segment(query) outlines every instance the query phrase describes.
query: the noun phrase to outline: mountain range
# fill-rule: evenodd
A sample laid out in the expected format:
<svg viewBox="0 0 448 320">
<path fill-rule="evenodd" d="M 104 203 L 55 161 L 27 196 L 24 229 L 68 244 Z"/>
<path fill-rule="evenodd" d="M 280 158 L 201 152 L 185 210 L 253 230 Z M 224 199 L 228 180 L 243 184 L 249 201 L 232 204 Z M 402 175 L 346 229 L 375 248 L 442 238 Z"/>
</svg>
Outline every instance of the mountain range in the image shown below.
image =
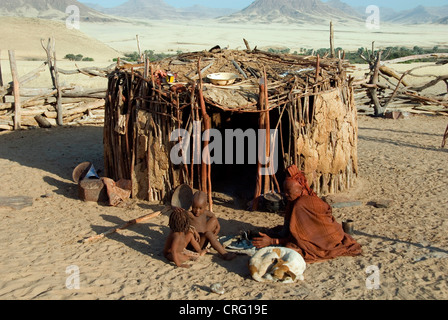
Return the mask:
<svg viewBox="0 0 448 320">
<path fill-rule="evenodd" d="M 0 12 L 0 16 L 14 16 L 32 18 L 37 18 L 55 20 L 65 20 L 72 12 L 71 10 L 68 15 L 66 11 L 69 6 L 74 5 L 78 7 L 80 12 L 80 21 L 99 22 L 108 22 L 120 20 L 119 18 L 107 15 L 91 8 L 75 0 L 1 0 Z"/>
<path fill-rule="evenodd" d="M 127 18 L 151 20 L 170 19 L 216 19 L 227 22 L 268 22 L 291 23 L 315 23 L 326 22 L 330 20 L 341 22 L 359 21 L 366 18 L 368 14 L 365 7 L 353 7 L 340 0 L 332 0 L 325 2 L 318 0 L 256 0 L 247 7 L 239 11 L 223 8 L 210 8 L 202 6 L 196 6 L 185 8 L 176 8 L 169 5 L 163 0 L 130 0 L 118 6 L 111 8 L 104 8 L 100 6 L 87 3 L 83 4 L 75 0 L 1 0 L 0 16 L 19 16 L 58 20 L 65 20 L 68 15 L 65 11 L 69 5 L 76 5 L 81 11 L 80 21 L 103 22 L 122 20 Z M 397 11 L 387 8 L 380 8 L 382 21 L 400 24 L 416 24 L 433 23 L 448 24 L 448 5 L 439 7 L 419 6 L 410 10 Z"/>
<path fill-rule="evenodd" d="M 90 5 L 95 9 L 105 14 L 130 18 L 155 20 L 168 19 L 212 19 L 221 16 L 228 15 L 236 11 L 235 9 L 221 8 L 210 8 L 198 5 L 184 8 L 176 8 L 167 4 L 162 0 L 128 0 L 128 1 L 118 6 L 110 8 L 103 8 L 97 5 Z"/>
<path fill-rule="evenodd" d="M 222 18 L 220 20 L 235 22 L 243 22 L 252 21 L 269 22 L 292 23 L 317 23 L 331 20 L 342 21 L 358 20 L 359 17 L 347 13 L 342 9 L 331 6 L 319 0 L 257 0 L 247 7 L 238 12 Z"/>
</svg>

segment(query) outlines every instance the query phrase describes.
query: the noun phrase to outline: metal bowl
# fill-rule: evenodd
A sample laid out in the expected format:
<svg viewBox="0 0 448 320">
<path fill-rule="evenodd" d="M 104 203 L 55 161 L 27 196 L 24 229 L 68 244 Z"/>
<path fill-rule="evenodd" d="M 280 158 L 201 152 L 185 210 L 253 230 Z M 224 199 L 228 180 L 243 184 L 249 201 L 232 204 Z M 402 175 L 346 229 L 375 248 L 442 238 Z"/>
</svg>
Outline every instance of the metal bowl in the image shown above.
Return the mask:
<svg viewBox="0 0 448 320">
<path fill-rule="evenodd" d="M 229 85 L 233 84 L 238 77 L 238 75 L 233 73 L 214 73 L 208 75 L 207 78 L 213 84 L 222 86 Z"/>
<path fill-rule="evenodd" d="M 72 178 L 75 183 L 79 183 L 84 177 L 86 175 L 87 171 L 92 164 L 91 162 L 84 162 L 80 164 L 73 170 L 72 174 Z"/>
<path fill-rule="evenodd" d="M 193 201 L 193 192 L 192 188 L 188 185 L 186 184 L 182 184 L 176 188 L 172 196 L 171 203 L 172 206 L 175 207 L 182 208 L 186 210 L 189 210 L 192 205 Z"/>
</svg>

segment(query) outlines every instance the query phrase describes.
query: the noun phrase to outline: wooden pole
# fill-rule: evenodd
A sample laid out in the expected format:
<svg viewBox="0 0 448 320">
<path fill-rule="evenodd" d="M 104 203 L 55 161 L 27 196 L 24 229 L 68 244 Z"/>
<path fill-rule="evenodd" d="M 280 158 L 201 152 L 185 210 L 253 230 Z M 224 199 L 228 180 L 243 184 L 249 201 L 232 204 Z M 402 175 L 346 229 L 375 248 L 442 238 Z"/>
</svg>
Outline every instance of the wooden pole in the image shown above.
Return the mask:
<svg viewBox="0 0 448 320">
<path fill-rule="evenodd" d="M 55 81 L 54 84 L 55 88 L 57 91 L 57 109 L 56 107 L 57 113 L 57 124 L 61 126 L 63 125 L 63 117 L 62 96 L 62 92 L 59 83 L 59 74 L 57 66 L 57 62 L 55 46 L 55 40 L 53 37 L 52 42 L 52 49 L 54 62 L 53 67 L 54 77 Z"/>
<path fill-rule="evenodd" d="M 265 125 L 266 151 L 264 156 L 265 160 L 265 167 L 267 166 L 271 166 L 270 160 L 270 156 L 271 152 L 270 147 L 271 142 L 270 141 L 270 116 L 269 111 L 266 111 L 265 116 Z M 264 88 L 265 86 L 264 93 L 265 97 L 264 102 L 264 106 L 265 110 L 269 110 L 269 102 L 267 78 L 266 70 L 264 68 Z M 264 194 L 265 194 L 269 193 L 270 183 L 270 175 L 265 175 L 264 178 Z"/>
<path fill-rule="evenodd" d="M 334 37 L 334 30 L 333 23 L 331 20 L 330 25 L 330 57 L 333 58 L 335 57 Z"/>
<path fill-rule="evenodd" d="M 251 51 L 250 45 L 249 44 L 247 40 L 245 39 L 242 40 L 244 41 L 247 51 Z"/>
<path fill-rule="evenodd" d="M 54 50 L 54 45 L 55 41 L 54 38 L 49 38 L 46 47 L 44 44 L 43 39 L 41 39 L 41 44 L 46 53 L 48 65 L 53 85 L 56 90 L 57 94 L 57 110 L 58 114 L 57 125 L 63 125 L 63 113 L 61 101 L 62 94 L 61 89 L 59 85 L 59 79 L 57 70 L 56 66 L 56 56 Z"/>
<path fill-rule="evenodd" d="M 15 53 L 12 49 L 8 51 L 9 55 L 10 65 L 13 82 L 14 105 L 14 130 L 17 130 L 21 129 L 21 111 L 20 92 L 18 76 L 16 61 L 15 57 Z"/>
<path fill-rule="evenodd" d="M 206 111 L 205 101 L 203 95 L 203 91 L 202 76 L 200 66 L 201 58 L 198 61 L 198 73 L 199 77 L 198 96 L 200 106 L 205 130 L 208 134 L 205 138 L 204 145 L 204 150 L 206 150 L 209 156 L 209 151 L 208 147 L 209 143 L 209 130 L 211 129 L 211 120 L 209 116 Z M 213 207 L 212 195 L 211 176 L 211 165 L 209 157 L 206 164 L 202 158 L 201 175 L 202 190 L 208 194 L 209 210 L 212 211 Z"/>
<path fill-rule="evenodd" d="M 265 129 L 266 123 L 266 113 L 263 111 L 265 110 L 266 96 L 265 90 L 267 90 L 265 85 L 268 81 L 261 77 L 259 84 L 259 93 L 258 108 L 261 112 L 259 114 L 259 123 L 258 121 L 259 128 L 257 128 L 261 130 Z M 257 175 L 255 193 L 252 205 L 252 210 L 257 212 L 259 204 L 259 199 L 261 195 L 263 188 L 263 176 L 261 175 L 262 165 L 257 155 Z M 260 150 L 257 151 L 260 153 Z"/>
<path fill-rule="evenodd" d="M 141 51 L 140 43 L 139 39 L 139 35 L 137 33 L 136 37 L 137 43 L 137 47 L 139 55 L 139 63 L 143 61 L 143 57 Z"/>
<path fill-rule="evenodd" d="M 1 48 L 0 50 L 0 87 L 3 87 L 4 84 L 3 83 L 2 71 L 1 64 Z M 4 102 L 6 101 L 4 96 L 3 95 L 0 99 L 1 104 L 2 103 L 6 103 Z"/>
</svg>

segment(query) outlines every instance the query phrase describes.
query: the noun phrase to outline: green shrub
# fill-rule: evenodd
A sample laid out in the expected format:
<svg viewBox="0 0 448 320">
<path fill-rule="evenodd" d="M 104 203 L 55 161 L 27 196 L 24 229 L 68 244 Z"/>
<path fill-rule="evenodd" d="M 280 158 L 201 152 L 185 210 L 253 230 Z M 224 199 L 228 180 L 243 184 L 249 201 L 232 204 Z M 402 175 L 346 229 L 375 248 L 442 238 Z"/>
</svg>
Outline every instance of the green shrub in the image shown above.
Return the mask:
<svg viewBox="0 0 448 320">
<path fill-rule="evenodd" d="M 75 54 L 68 54 L 63 58 L 66 59 L 67 59 L 71 61 L 82 61 L 83 59 L 83 55 L 81 54 L 73 55 Z"/>
</svg>

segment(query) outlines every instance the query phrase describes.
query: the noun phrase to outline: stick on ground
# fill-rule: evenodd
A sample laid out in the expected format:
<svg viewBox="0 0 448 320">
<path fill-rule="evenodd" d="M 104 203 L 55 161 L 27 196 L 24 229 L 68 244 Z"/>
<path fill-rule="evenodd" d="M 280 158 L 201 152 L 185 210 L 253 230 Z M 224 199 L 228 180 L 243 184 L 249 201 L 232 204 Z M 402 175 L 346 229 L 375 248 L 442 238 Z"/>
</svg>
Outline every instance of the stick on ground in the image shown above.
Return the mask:
<svg viewBox="0 0 448 320">
<path fill-rule="evenodd" d="M 172 208 L 165 208 L 164 210 L 158 211 L 129 221 L 124 224 L 114 228 L 112 228 L 105 232 L 82 240 L 82 243 L 87 243 L 102 239 L 103 238 L 109 235 L 122 230 L 126 229 L 131 226 L 137 224 L 153 219 L 161 215 L 162 214 L 167 213 Z"/>
</svg>

